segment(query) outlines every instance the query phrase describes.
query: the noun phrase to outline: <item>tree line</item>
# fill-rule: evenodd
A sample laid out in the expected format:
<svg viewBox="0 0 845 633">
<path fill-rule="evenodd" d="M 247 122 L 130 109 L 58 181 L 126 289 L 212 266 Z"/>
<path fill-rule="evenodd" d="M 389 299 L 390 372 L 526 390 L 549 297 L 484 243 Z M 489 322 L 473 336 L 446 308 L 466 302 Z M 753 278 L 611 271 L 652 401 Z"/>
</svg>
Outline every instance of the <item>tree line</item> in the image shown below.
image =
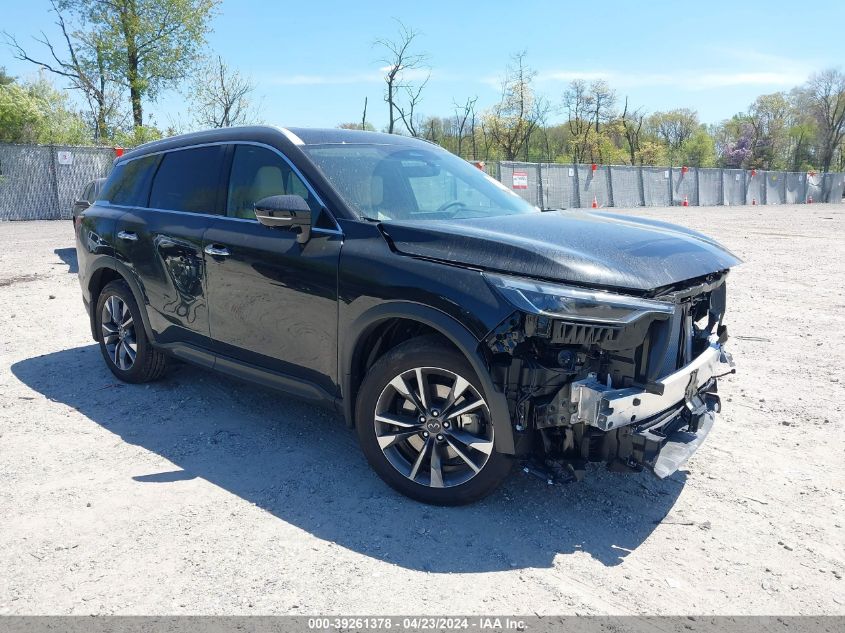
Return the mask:
<svg viewBox="0 0 845 633">
<path fill-rule="evenodd" d="M 539 93 L 536 73 L 524 51 L 512 55 L 503 75 L 497 100 L 483 109 L 476 94 L 455 98 L 451 113 L 424 114 L 424 100 L 430 76 L 429 56 L 421 47 L 421 33 L 397 20 L 395 34 L 374 41 L 383 73 L 384 131 L 428 139 L 467 159 L 744 168 L 767 170 L 845 170 L 845 74 L 836 68 L 818 72 L 791 90 L 759 96 L 745 111 L 717 124 L 704 124 L 692 107 L 649 112 L 604 81 L 573 80 L 556 96 Z M 23 82 L 0 72 L 0 142 L 92 143 L 130 145 L 191 129 L 231 126 L 261 121 L 254 82 L 209 50 L 206 42 L 210 21 L 219 9 L 220 0 L 50 0 L 61 40 L 53 41 L 43 34 L 35 37 L 34 48 L 6 32 L 6 42 L 18 59 L 29 61 L 44 70 L 37 81 Z M 180 89 L 188 106 L 180 118 L 163 123 L 147 112 L 164 90 Z M 58 78 L 81 96 L 86 107 L 80 109 L 48 80 L 48 74 Z M 339 124 L 345 128 L 376 130 L 368 117 L 368 100 L 364 98 L 360 119 Z"/>
<path fill-rule="evenodd" d="M 42 33 L 31 42 L 24 42 L 4 31 L 5 42 L 17 59 L 30 62 L 43 70 L 36 81 L 19 81 L 3 72 L 0 90 L 0 140 L 10 142 L 93 143 L 131 146 L 192 128 L 215 127 L 243 124 L 258 119 L 253 97 L 255 84 L 208 49 L 206 41 L 211 20 L 219 8 L 220 0 L 49 0 L 60 36 L 55 42 Z M 155 103 L 163 91 L 176 89 L 186 98 L 186 118 L 161 123 L 148 113 L 148 106 Z M 49 75 L 61 80 L 80 96 L 86 107 L 80 110 L 47 79 Z M 56 118 L 66 123 L 55 126 Z"/>
</svg>

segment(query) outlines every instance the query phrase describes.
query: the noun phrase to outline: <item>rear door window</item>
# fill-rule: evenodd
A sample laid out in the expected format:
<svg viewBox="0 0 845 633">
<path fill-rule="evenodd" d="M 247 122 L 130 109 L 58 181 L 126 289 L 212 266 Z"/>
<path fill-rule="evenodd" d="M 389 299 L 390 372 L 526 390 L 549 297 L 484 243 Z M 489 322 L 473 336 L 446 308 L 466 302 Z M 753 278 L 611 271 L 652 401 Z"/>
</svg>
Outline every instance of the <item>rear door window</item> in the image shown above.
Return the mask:
<svg viewBox="0 0 845 633">
<path fill-rule="evenodd" d="M 217 214 L 221 171 L 223 160 L 224 146 L 219 145 L 166 152 L 152 184 L 149 202 L 149 208 L 188 212 Z"/>
</svg>

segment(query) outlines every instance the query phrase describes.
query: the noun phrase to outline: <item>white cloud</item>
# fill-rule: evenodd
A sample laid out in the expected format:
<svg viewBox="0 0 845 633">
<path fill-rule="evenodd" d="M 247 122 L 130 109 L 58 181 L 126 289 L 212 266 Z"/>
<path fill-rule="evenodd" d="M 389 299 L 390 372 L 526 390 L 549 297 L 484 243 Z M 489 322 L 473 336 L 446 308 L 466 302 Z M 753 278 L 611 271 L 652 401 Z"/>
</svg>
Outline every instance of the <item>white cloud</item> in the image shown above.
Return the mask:
<svg viewBox="0 0 845 633">
<path fill-rule="evenodd" d="M 614 88 L 622 90 L 634 88 L 669 87 L 692 92 L 739 86 L 770 86 L 774 88 L 786 88 L 804 83 L 813 68 L 795 61 L 749 51 L 739 54 L 735 53 L 727 68 L 679 68 L 664 72 L 628 72 L 603 68 L 577 70 L 572 68 L 540 70 L 537 75 L 537 82 L 543 84 L 566 84 L 574 80 L 592 81 L 605 80 Z M 300 86 L 366 84 L 377 84 L 383 82 L 386 67 L 370 71 L 323 74 L 301 74 L 289 75 L 270 73 L 263 80 L 270 84 L 284 86 Z M 405 79 L 419 83 L 429 76 L 440 81 L 465 82 L 473 81 L 462 74 L 418 68 L 405 71 Z M 473 79 L 477 83 L 483 84 L 497 90 L 501 87 L 501 76 L 487 75 Z M 714 50 L 715 57 L 725 58 L 727 54 Z"/>
<path fill-rule="evenodd" d="M 628 73 L 601 70 L 589 71 L 545 71 L 538 73 L 537 80 L 541 82 L 560 82 L 567 83 L 574 80 L 592 81 L 601 79 L 606 81 L 616 88 L 641 88 L 667 86 L 689 91 L 697 91 L 744 85 L 787 87 L 797 85 L 805 81 L 809 72 L 795 68 L 777 71 L 720 71 L 712 72 L 693 69 L 674 71 L 670 73 Z"/>
<path fill-rule="evenodd" d="M 692 90 L 700 90 L 741 85 L 766 85 L 787 87 L 802 83 L 807 79 L 808 73 L 789 71 L 763 72 L 706 73 L 690 77 L 681 84 Z"/>
</svg>

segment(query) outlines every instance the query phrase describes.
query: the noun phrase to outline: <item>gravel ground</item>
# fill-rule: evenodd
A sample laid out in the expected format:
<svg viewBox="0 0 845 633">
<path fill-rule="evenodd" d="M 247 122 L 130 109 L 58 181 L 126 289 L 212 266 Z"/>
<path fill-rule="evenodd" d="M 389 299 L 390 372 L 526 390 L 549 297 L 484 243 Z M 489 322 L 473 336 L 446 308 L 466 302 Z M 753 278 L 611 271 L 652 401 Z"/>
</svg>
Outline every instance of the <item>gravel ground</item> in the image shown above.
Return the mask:
<svg viewBox="0 0 845 633">
<path fill-rule="evenodd" d="M 334 414 L 188 366 L 175 367 L 163 381 L 145 387 L 115 384 L 90 336 L 78 286 L 70 221 L 0 224 L 0 613 L 25 614 L 479 614 L 845 614 L 845 469 L 842 408 L 845 397 L 845 206 L 649 209 L 638 213 L 685 224 L 718 237 L 746 261 L 729 279 L 729 328 L 739 373 L 722 381 L 724 413 L 702 448 L 683 471 L 662 482 L 647 473 L 620 476 L 595 467 L 581 484 L 550 487 L 517 471 L 495 495 L 471 507 L 445 509 L 423 506 L 393 493 L 368 468 L 351 433 Z"/>
</svg>

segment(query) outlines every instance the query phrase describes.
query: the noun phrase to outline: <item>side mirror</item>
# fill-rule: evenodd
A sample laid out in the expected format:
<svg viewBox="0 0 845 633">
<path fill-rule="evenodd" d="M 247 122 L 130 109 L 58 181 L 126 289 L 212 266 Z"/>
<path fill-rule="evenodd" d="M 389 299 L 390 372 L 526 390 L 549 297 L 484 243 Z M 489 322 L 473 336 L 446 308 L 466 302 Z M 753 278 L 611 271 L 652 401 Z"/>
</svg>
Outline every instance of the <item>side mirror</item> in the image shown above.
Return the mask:
<svg viewBox="0 0 845 633">
<path fill-rule="evenodd" d="M 83 199 L 79 200 L 76 200 L 73 204 L 75 205 L 74 206 L 78 207 L 80 211 L 84 210 L 90 207 L 91 203 L 87 200 Z"/>
<path fill-rule="evenodd" d="M 266 227 L 299 227 L 300 231 L 297 236 L 297 242 L 304 243 L 310 239 L 311 229 L 311 210 L 304 198 L 298 195 L 275 195 L 261 199 L 254 204 L 254 209 L 257 220 Z"/>
</svg>

